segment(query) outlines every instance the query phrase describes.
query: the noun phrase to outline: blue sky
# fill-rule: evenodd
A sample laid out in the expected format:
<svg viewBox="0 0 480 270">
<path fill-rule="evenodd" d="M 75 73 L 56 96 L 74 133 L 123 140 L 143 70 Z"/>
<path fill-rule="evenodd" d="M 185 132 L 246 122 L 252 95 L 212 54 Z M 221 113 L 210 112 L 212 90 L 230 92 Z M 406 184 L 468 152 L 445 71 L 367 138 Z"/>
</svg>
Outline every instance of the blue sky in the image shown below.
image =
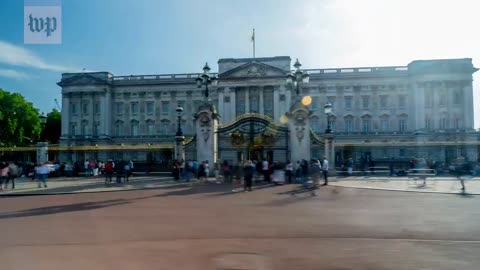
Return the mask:
<svg viewBox="0 0 480 270">
<path fill-rule="evenodd" d="M 480 39 L 478 35 L 477 20 L 480 4 L 476 0 L 438 1 L 392 0 L 388 1 L 374 0 L 319 0 L 291 1 L 273 0 L 215 1 L 171 0 L 62 0 L 62 43 L 58 45 L 26 45 L 23 41 L 23 20 L 24 0 L 1 0 L 0 5 L 0 17 L 3 21 L 0 31 L 0 87 L 12 91 L 20 92 L 42 111 L 49 111 L 55 106 L 54 98 L 60 99 L 60 89 L 55 83 L 59 81 L 62 72 L 83 70 L 108 71 L 118 75 L 199 72 L 206 61 L 216 70 L 216 60 L 225 57 L 250 57 L 252 53 L 250 38 L 252 27 L 256 28 L 256 56 L 288 55 L 294 58 L 299 58 L 306 68 L 318 68 L 391 65 L 405 65 L 416 59 L 468 57 L 473 58 L 475 66 L 480 67 Z M 478 96 L 480 75 L 476 73 L 474 84 L 476 103 L 480 103 Z M 480 115 L 477 107 L 476 118 L 476 127 L 480 127 Z"/>
</svg>

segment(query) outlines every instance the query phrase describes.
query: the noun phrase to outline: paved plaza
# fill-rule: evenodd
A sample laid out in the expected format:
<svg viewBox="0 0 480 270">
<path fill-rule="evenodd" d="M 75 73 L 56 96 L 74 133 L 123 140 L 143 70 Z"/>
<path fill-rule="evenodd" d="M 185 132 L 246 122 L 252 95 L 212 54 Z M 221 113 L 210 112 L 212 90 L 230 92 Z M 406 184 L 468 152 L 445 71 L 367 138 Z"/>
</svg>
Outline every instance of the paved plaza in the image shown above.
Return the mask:
<svg viewBox="0 0 480 270">
<path fill-rule="evenodd" d="M 103 177 L 50 178 L 48 182 L 48 188 L 38 188 L 37 183 L 25 178 L 17 179 L 16 189 L 12 190 L 9 184 L 9 189 L 2 191 L 0 195 L 37 195 L 73 193 L 105 192 L 149 189 L 153 189 L 186 184 L 182 181 L 174 181 L 172 177 L 167 174 L 162 175 L 138 176 L 131 177 L 129 183 L 113 183 L 105 184 Z M 404 177 L 368 176 L 354 176 L 350 177 L 330 177 L 330 184 L 331 186 L 370 189 L 421 192 L 446 193 L 458 194 L 465 193 L 473 195 L 480 195 L 480 177 L 465 179 L 466 188 L 465 192 L 462 191 L 460 181 L 456 178 L 450 176 L 427 178 L 425 183 L 420 179 L 416 179 Z M 209 178 L 210 183 L 215 182 L 213 178 Z M 198 182 L 194 178 L 193 183 Z"/>
<path fill-rule="evenodd" d="M 0 197 L 0 227 L 3 233 L 0 239 L 0 266 L 2 270 L 33 269 L 43 270 L 60 269 L 292 269 L 471 269 L 478 269 L 480 249 L 480 196 L 449 194 L 390 191 L 333 186 L 321 187 L 316 197 L 294 185 L 276 186 L 258 186 L 251 192 L 232 193 L 230 185 L 213 183 L 193 186 L 173 185 L 144 190 L 86 193 L 50 196 Z M 332 184 L 339 185 L 349 181 L 343 180 Z"/>
</svg>

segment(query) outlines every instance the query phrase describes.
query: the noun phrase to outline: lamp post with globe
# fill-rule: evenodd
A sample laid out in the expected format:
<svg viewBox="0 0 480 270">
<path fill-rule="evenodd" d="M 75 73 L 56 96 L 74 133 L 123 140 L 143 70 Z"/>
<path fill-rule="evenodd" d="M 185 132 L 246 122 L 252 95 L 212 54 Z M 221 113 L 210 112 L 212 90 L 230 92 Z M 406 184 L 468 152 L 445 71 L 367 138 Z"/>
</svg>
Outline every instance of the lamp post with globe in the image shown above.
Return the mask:
<svg viewBox="0 0 480 270">
<path fill-rule="evenodd" d="M 179 104 L 176 109 L 178 121 L 178 126 L 177 131 L 175 135 L 175 143 L 176 141 L 175 148 L 175 156 L 178 161 L 185 160 L 185 152 L 183 142 L 184 144 L 185 139 L 182 129 L 181 124 L 183 112 L 184 109 Z"/>
<path fill-rule="evenodd" d="M 331 127 L 331 123 L 330 119 L 332 114 L 332 104 L 328 103 L 327 102 L 324 106 L 324 112 L 326 116 L 327 123 L 327 127 L 325 131 L 325 156 L 331 165 L 330 167 L 329 165 L 329 174 L 334 176 L 336 172 L 335 167 L 334 152 L 335 154 L 334 135 L 334 134 Z"/>
</svg>

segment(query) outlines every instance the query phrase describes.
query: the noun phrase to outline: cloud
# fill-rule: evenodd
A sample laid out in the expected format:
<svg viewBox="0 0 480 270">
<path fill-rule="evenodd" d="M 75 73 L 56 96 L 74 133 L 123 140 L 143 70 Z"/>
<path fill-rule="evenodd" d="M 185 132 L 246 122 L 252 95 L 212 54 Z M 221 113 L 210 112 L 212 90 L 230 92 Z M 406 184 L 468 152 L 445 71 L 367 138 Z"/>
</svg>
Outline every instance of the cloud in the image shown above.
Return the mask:
<svg viewBox="0 0 480 270">
<path fill-rule="evenodd" d="M 0 76 L 7 77 L 15 79 L 29 79 L 29 75 L 23 72 L 18 71 L 10 69 L 0 69 Z"/>
<path fill-rule="evenodd" d="M 0 63 L 9 64 L 9 65 L 29 67 L 34 68 L 53 71 L 62 72 L 77 72 L 81 70 L 78 68 L 70 67 L 54 64 L 48 63 L 43 59 L 32 52 L 24 48 L 7 43 L 3 41 L 0 41 Z M 11 74 L 15 74 L 13 73 L 9 72 Z"/>
</svg>

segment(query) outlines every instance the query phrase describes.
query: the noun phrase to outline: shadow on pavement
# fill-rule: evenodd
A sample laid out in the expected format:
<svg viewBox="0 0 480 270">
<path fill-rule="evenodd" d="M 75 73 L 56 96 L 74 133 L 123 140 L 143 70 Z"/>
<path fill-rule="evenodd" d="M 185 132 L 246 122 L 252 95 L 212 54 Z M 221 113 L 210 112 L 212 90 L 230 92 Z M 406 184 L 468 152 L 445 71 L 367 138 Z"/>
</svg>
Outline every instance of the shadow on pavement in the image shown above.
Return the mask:
<svg viewBox="0 0 480 270">
<path fill-rule="evenodd" d="M 62 205 L 46 207 L 30 209 L 17 212 L 7 213 L 0 214 L 0 219 L 19 218 L 24 217 L 28 217 L 54 214 L 70 212 L 83 211 L 96 209 L 130 203 L 131 200 L 117 199 L 113 200 L 110 200 L 98 202 L 91 202 L 74 204 L 66 205 Z"/>
<path fill-rule="evenodd" d="M 109 187 L 113 188 L 124 187 L 131 185 L 130 189 L 145 189 L 164 188 L 163 185 L 173 183 L 168 180 L 140 180 L 130 179 L 130 181 L 126 183 L 118 183 L 114 182 L 106 184 L 103 178 L 99 178 L 98 182 L 82 184 L 83 185 L 66 186 L 49 188 L 43 189 L 45 188 L 32 189 L 25 191 L 18 190 L 17 192 L 7 193 L 0 195 L 6 197 L 10 196 L 33 195 L 47 195 L 71 193 L 73 194 L 81 192 L 87 190 L 94 192 L 110 191 Z M 124 191 L 122 190 L 116 190 L 112 189 L 112 191 Z M 127 187 L 125 190 L 126 191 L 130 190 Z M 96 191 L 95 189 L 105 189 Z M 178 186 L 174 187 L 178 189 Z"/>
<path fill-rule="evenodd" d="M 121 205 L 131 203 L 135 201 L 152 198 L 158 197 L 162 197 L 163 194 L 156 194 L 147 196 L 128 199 L 115 199 L 103 201 L 93 202 L 89 202 L 73 204 L 63 205 L 58 205 L 46 207 L 36 208 L 14 212 L 0 214 L 0 220 L 5 219 L 27 217 L 37 216 L 48 215 L 71 212 L 85 211 L 103 208 Z"/>
<path fill-rule="evenodd" d="M 212 194 L 209 196 L 224 196 L 237 194 L 242 193 L 243 189 L 243 187 L 236 186 L 235 189 L 239 191 L 237 191 L 233 192 L 232 189 L 233 189 L 233 185 L 230 183 L 226 183 L 221 185 L 224 186 L 226 190 L 225 191 L 221 193 Z M 260 182 L 262 183 L 257 183 L 251 187 L 253 188 L 252 192 L 254 192 L 258 190 L 267 189 L 265 188 L 275 187 L 275 185 L 271 183 L 265 182 Z"/>
</svg>

